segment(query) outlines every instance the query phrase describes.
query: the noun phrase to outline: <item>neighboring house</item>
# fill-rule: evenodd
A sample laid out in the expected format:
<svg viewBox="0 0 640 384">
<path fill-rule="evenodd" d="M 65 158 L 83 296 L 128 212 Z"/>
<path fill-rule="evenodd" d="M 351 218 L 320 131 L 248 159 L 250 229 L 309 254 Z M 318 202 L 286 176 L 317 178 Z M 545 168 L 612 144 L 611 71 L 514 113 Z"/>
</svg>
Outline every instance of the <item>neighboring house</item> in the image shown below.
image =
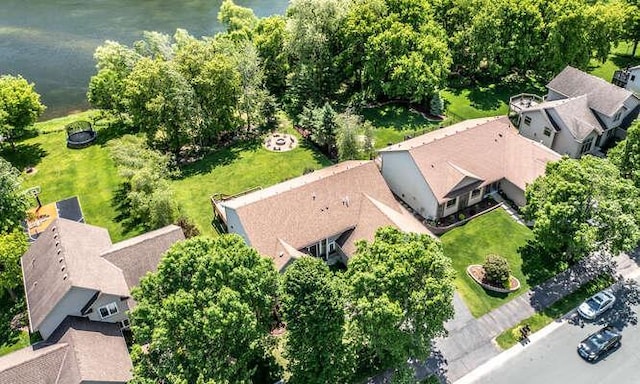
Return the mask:
<svg viewBox="0 0 640 384">
<path fill-rule="evenodd" d="M 614 137 L 623 138 L 626 134 L 626 129 L 637 116 L 640 109 L 640 99 L 631 92 L 616 86 L 596 77 L 569 66 L 568 66 L 547 85 L 548 93 L 545 98 L 532 99 L 530 95 L 524 94 L 513 97 L 510 102 L 511 110 L 518 113 L 517 123 L 521 135 L 541 143 L 559 153 L 574 158 L 579 158 L 584 154 L 597 152 Z"/>
<path fill-rule="evenodd" d="M 636 66 L 623 69 L 616 70 L 613 77 L 612 82 L 613 84 L 626 89 L 637 94 L 640 93 L 640 65 Z"/>
<path fill-rule="evenodd" d="M 434 220 L 453 214 L 464 208 L 478 203 L 491 192 L 502 190 L 512 201 L 521 206 L 525 204 L 524 191 L 527 185 L 544 173 L 547 162 L 559 160 L 561 156 L 544 146 L 518 134 L 506 116 L 469 120 L 425 134 L 380 150 L 381 172 L 392 191 L 414 210 L 427 219 Z"/>
<path fill-rule="evenodd" d="M 31 332 L 40 332 L 43 342 L 0 359 L 0 384 L 7 383 L 19 367 L 43 365 L 52 370 L 50 364 L 57 364 L 66 371 L 62 377 L 47 376 L 48 380 L 33 379 L 18 381 L 22 383 L 79 383 L 126 382 L 130 376 L 131 363 L 120 330 L 129 326 L 128 311 L 135 304 L 130 296 L 130 291 L 147 272 L 155 271 L 163 253 L 174 243 L 185 238 L 181 228 L 171 225 L 113 245 L 106 229 L 57 217 L 42 231 L 21 259 L 29 322 Z M 117 359 L 110 370 L 106 364 Z M 78 368 L 80 373 L 66 372 Z M 115 354 L 107 358 L 102 355 L 110 353 Z"/>
<path fill-rule="evenodd" d="M 278 270 L 283 271 L 292 260 L 306 254 L 322 258 L 330 263 L 339 261 L 345 264 L 356 248 L 355 242 L 359 240 L 371 240 L 379 227 L 391 225 L 408 232 L 431 233 L 403 207 L 392 194 L 373 161 L 346 161 L 284 182 L 271 187 L 226 200 L 213 200 L 214 215 L 222 221 L 228 231 L 242 236 L 247 244 L 257 249 L 260 253 L 273 259 Z"/>
<path fill-rule="evenodd" d="M 0 358 L 0 384 L 64 384 L 125 383 L 132 379 L 132 365 L 120 327 L 115 324 L 91 321 L 87 319 L 75 317 L 67 317 L 49 339 L 6 355 Z"/>
</svg>

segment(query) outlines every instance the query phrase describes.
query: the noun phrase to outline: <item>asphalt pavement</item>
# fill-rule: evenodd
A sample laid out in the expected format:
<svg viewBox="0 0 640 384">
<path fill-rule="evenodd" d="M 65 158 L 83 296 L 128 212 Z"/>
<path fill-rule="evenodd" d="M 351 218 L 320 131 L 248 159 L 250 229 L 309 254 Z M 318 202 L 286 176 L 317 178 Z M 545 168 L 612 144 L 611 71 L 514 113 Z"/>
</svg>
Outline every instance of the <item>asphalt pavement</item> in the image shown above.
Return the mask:
<svg viewBox="0 0 640 384">
<path fill-rule="evenodd" d="M 489 371 L 475 380 L 462 380 L 479 384 L 539 384 L 571 383 L 590 384 L 640 384 L 640 327 L 637 322 L 640 309 L 640 285 L 615 286 L 617 301 L 614 307 L 594 322 L 583 321 L 575 312 L 571 313 L 559 324 L 552 325 L 542 338 L 536 338 L 526 346 L 518 345 L 506 352 L 508 359 L 499 359 Z M 579 356 L 576 349 L 579 342 L 591 333 L 596 331 L 607 323 L 622 331 L 622 346 L 594 363 L 587 362 Z M 634 285 L 640 283 L 640 277 L 636 277 Z"/>
</svg>

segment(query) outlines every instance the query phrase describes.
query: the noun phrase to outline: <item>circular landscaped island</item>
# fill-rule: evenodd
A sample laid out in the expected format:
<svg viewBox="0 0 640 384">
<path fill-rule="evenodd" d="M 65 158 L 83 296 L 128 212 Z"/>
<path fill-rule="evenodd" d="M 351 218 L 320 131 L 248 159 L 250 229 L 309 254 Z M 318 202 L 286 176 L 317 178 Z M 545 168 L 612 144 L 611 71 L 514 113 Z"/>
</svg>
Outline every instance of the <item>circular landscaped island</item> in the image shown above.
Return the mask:
<svg viewBox="0 0 640 384">
<path fill-rule="evenodd" d="M 473 280 L 484 288 L 491 291 L 502 293 L 510 293 L 518 290 L 521 285 L 518 279 L 510 274 L 510 270 L 507 260 L 497 255 L 488 255 L 483 265 L 477 264 L 471 265 L 467 267 L 467 273 Z"/>
</svg>

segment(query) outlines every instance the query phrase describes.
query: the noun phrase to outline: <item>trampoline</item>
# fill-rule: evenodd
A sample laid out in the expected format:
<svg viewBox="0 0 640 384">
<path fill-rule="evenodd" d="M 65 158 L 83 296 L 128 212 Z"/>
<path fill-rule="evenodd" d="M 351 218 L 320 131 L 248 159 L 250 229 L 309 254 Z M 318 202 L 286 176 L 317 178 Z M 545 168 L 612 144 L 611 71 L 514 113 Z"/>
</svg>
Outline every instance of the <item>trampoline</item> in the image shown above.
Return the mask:
<svg viewBox="0 0 640 384">
<path fill-rule="evenodd" d="M 72 148 L 83 148 L 92 144 L 95 140 L 97 136 L 97 132 L 93 130 L 91 123 L 87 121 L 75 121 L 65 126 L 67 133 L 67 147 Z"/>
</svg>

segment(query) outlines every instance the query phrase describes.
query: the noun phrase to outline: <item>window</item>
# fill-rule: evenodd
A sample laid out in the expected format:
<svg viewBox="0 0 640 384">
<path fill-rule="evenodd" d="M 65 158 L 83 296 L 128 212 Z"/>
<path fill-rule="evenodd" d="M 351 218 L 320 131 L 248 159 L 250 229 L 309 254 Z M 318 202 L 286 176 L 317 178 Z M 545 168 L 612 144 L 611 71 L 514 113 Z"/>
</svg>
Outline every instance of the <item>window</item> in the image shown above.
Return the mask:
<svg viewBox="0 0 640 384">
<path fill-rule="evenodd" d="M 445 208 L 450 208 L 456 205 L 457 199 L 457 198 L 450 200 L 446 202 Z"/>
<path fill-rule="evenodd" d="M 479 197 L 481 193 L 481 189 L 479 188 L 471 191 L 470 197 L 471 199 L 475 199 Z"/>
<path fill-rule="evenodd" d="M 618 121 L 620 119 L 621 115 L 621 111 L 619 111 L 615 113 L 614 117 L 614 121 Z"/>
<path fill-rule="evenodd" d="M 334 252 L 335 252 L 336 248 L 336 244 L 335 241 L 331 241 L 330 243 L 329 241 L 329 252 L 330 254 Z"/>
<path fill-rule="evenodd" d="M 130 327 L 130 323 L 129 319 L 124 319 L 124 320 L 120 322 L 121 328 L 122 329 L 128 329 Z"/>
<path fill-rule="evenodd" d="M 99 308 L 98 310 L 102 319 L 112 316 L 118 313 L 118 308 L 115 302 L 111 303 Z"/>
<path fill-rule="evenodd" d="M 545 136 L 550 136 L 551 134 L 551 130 L 547 127 L 545 127 L 544 130 L 544 132 L 543 132 Z"/>
<path fill-rule="evenodd" d="M 630 80 L 631 81 L 633 82 L 635 79 L 635 75 L 631 75 Z"/>
<path fill-rule="evenodd" d="M 530 125 L 531 121 L 531 117 L 530 116 L 526 116 L 525 115 L 524 122 L 526 125 Z"/>
<path fill-rule="evenodd" d="M 593 137 L 591 137 L 586 140 L 583 143 L 580 150 L 580 154 L 583 154 L 588 152 L 592 149 L 591 148 L 593 141 Z"/>
</svg>

